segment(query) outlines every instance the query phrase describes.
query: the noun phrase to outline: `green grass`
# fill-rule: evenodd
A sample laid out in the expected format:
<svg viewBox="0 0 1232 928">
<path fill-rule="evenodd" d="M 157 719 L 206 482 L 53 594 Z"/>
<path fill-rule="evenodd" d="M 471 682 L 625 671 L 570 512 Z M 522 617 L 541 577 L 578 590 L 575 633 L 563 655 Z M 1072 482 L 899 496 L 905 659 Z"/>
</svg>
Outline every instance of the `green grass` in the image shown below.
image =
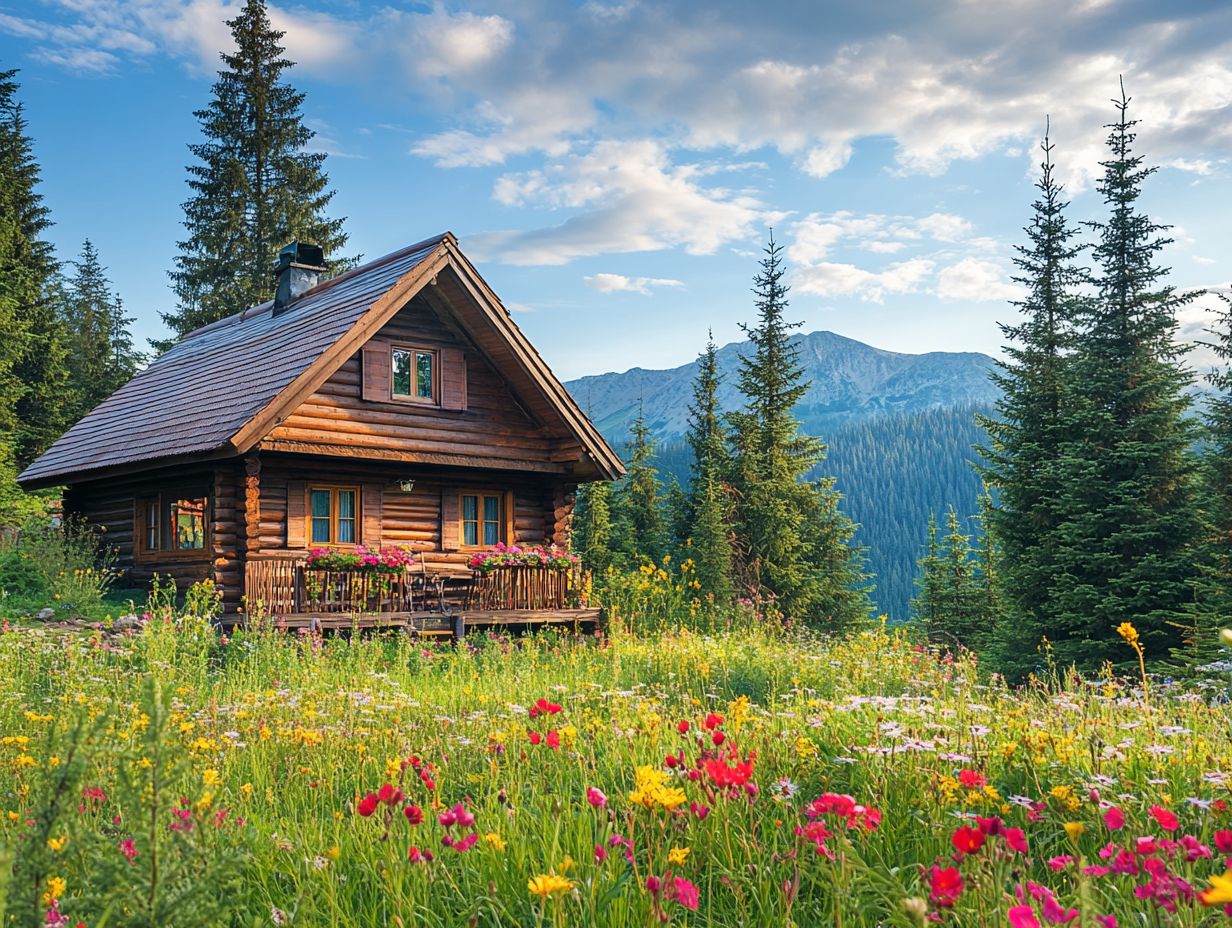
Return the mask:
<svg viewBox="0 0 1232 928">
<path fill-rule="evenodd" d="M 661 918 L 692 925 L 918 925 L 913 905 L 954 924 L 1006 924 L 1017 886 L 1033 879 L 1090 919 L 1115 912 L 1123 924 L 1214 924 L 1224 916 L 1186 897 L 1175 914 L 1133 895 L 1142 878 L 1084 876 L 1076 863 L 1054 872 L 1046 861 L 1067 853 L 1095 865 L 1106 842 L 1162 832 L 1147 812 L 1155 803 L 1177 812 L 1182 833 L 1208 847 L 1232 819 L 1218 804 L 1231 796 L 1218 772 L 1232 770 L 1232 717 L 1222 693 L 1155 689 L 1147 705 L 1127 682 L 1068 680 L 1017 692 L 984 683 L 974 666 L 916 648 L 905 636 L 875 631 L 836 644 L 745 629 L 711 636 L 679 631 L 583 642 L 557 637 L 470 640 L 464 648 L 423 648 L 405 639 L 316 640 L 269 633 L 218 640 L 205 625 L 161 614 L 142 634 L 126 637 L 22 629 L 0 635 L 0 659 L 9 679 L 0 701 L 0 793 L 7 819 L 2 837 L 23 881 L 61 877 L 67 885 L 57 911 L 91 926 L 140 923 L 152 859 L 185 882 L 234 888 L 163 912 L 149 924 L 268 924 L 282 912 L 294 925 L 650 925 Z M 808 803 L 827 792 L 846 793 L 882 812 L 876 831 L 846 830 L 831 815 L 823 855 L 806 833 Z M 950 833 L 975 813 L 1024 829 L 1031 851 L 1020 855 L 995 836 L 976 854 L 955 864 Z M 751 759 L 755 788 L 718 789 L 698 764 L 724 753 Z M 676 810 L 631 801 L 639 766 L 659 771 L 686 799 Z M 438 814 L 459 802 L 474 815 L 478 841 L 464 853 L 442 846 Z M 1199 889 L 1223 870 L 1222 853 L 1207 859 L 1158 854 L 1168 872 Z M 966 887 L 953 909 L 930 902 L 927 868 L 958 866 Z M 59 812 L 48 812 L 50 787 L 77 742 L 79 769 Z M 652 875 L 667 885 L 686 878 L 701 897 L 696 913 L 645 886 Z M 367 818 L 356 813 L 357 801 L 389 782 L 407 797 Z M 541 901 L 528 891 L 528 880 L 554 872 L 573 884 L 566 894 Z M 1109 833 L 1092 792 L 1124 809 L 1129 827 Z M 168 832 L 183 796 L 194 831 Z M 708 713 L 722 714 L 723 747 L 703 728 Z M 106 803 L 76 811 L 86 787 L 102 789 Z M 33 847 L 31 834 L 68 838 L 61 850 Z M 411 826 L 401 812 L 407 802 L 424 809 L 425 823 Z M 987 778 L 986 788 L 960 785 L 963 768 Z M 559 713 L 528 715 L 539 698 L 561 705 Z M 432 864 L 408 862 L 411 845 L 434 853 Z M 586 801 L 590 786 L 607 794 L 606 809 Z M 1072 842 L 1064 823 L 1082 822 L 1086 833 Z M 137 854 L 131 864 L 117 849 L 128 838 Z M 155 772 L 162 774 L 162 799 L 150 799 Z M 690 849 L 684 863 L 669 863 L 672 848 Z M 434 790 L 415 774 L 428 766 Z"/>
</svg>

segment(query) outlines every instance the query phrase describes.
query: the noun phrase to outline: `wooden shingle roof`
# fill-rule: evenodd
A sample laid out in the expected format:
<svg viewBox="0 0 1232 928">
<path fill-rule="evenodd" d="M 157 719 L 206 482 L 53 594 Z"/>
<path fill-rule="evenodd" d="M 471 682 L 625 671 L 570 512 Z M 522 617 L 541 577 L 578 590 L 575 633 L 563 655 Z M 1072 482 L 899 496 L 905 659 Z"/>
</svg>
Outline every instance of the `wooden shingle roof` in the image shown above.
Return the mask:
<svg viewBox="0 0 1232 928">
<path fill-rule="evenodd" d="M 270 301 L 192 332 L 78 422 L 20 475 L 19 483 L 28 488 L 70 483 L 179 462 L 235 456 L 255 446 L 284 414 L 338 368 L 408 300 L 447 267 L 467 281 L 485 327 L 499 334 L 499 347 L 516 366 L 520 377 L 567 426 L 600 474 L 612 478 L 624 473 L 622 463 L 533 349 L 460 250 L 452 234 L 445 233 L 396 252 L 324 282 L 300 296 L 276 317 Z"/>
</svg>

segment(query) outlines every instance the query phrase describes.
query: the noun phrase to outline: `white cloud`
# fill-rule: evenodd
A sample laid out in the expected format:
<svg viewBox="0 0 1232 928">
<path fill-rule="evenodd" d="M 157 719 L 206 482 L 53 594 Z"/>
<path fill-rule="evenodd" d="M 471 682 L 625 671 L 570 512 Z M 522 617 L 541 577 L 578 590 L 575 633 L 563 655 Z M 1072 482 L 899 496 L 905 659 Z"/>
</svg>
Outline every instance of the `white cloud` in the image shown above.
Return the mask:
<svg viewBox="0 0 1232 928">
<path fill-rule="evenodd" d="M 429 77 L 450 78 L 478 70 L 491 63 L 513 43 L 515 24 L 499 15 L 478 15 L 468 12 L 451 14 L 439 8 L 427 15 L 409 14 L 413 38 L 405 47 L 405 58 L 413 72 Z"/>
<path fill-rule="evenodd" d="M 842 142 L 837 144 L 820 146 L 811 150 L 806 157 L 802 167 L 805 172 L 815 177 L 823 178 L 846 166 L 853 153 L 853 146 L 848 142 Z"/>
<path fill-rule="evenodd" d="M 581 256 L 655 250 L 680 247 L 690 254 L 712 254 L 724 245 L 759 235 L 760 227 L 781 217 L 747 194 L 700 184 L 703 173 L 695 165 L 673 163 L 663 145 L 650 139 L 625 142 L 602 141 L 584 154 L 572 154 L 549 164 L 545 169 L 502 176 L 496 183 L 493 196 L 506 205 L 572 211 L 572 215 L 556 225 L 536 229 L 480 233 L 468 237 L 468 245 L 481 259 L 486 257 L 514 264 L 562 264 Z"/>
<path fill-rule="evenodd" d="M 914 258 L 909 260 L 892 264 L 880 271 L 870 271 L 851 264 L 824 262 L 798 269 L 793 276 L 793 286 L 797 291 L 825 297 L 854 296 L 873 302 L 881 302 L 887 293 L 904 294 L 920 291 L 936 266 L 930 259 Z"/>
<path fill-rule="evenodd" d="M 915 226 L 922 233 L 942 242 L 957 242 L 968 238 L 973 230 L 973 225 L 967 220 L 957 215 L 938 213 L 933 213 L 916 221 Z"/>
<path fill-rule="evenodd" d="M 969 257 L 941 270 L 937 276 L 936 294 L 943 299 L 979 302 L 1001 302 L 1019 297 L 1022 291 L 1006 278 L 1000 266 L 993 262 Z"/>
<path fill-rule="evenodd" d="M 583 278 L 586 285 L 601 293 L 630 292 L 649 296 L 653 288 L 677 288 L 685 286 L 683 282 L 677 279 L 637 277 L 633 278 L 623 275 L 611 273 L 598 273 Z"/>
</svg>

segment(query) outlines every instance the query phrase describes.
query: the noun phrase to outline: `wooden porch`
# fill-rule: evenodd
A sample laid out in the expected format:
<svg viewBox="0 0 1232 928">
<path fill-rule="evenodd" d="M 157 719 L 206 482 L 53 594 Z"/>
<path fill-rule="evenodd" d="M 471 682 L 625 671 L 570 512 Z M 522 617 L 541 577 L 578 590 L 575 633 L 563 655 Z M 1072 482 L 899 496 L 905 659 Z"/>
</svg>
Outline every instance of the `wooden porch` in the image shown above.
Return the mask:
<svg viewBox="0 0 1232 928">
<path fill-rule="evenodd" d="M 412 567 L 385 573 L 344 570 L 317 570 L 309 568 L 302 552 L 270 552 L 249 556 L 245 566 L 244 611 L 223 617 L 224 627 L 245 627 L 257 621 L 282 629 L 320 632 L 386 629 L 398 629 L 415 636 L 460 638 L 469 630 L 481 628 L 518 630 L 554 626 L 590 631 L 598 624 L 600 610 L 583 601 L 581 578 L 576 571 L 524 566 L 498 568 L 485 573 L 443 562 L 434 564 L 421 559 Z"/>
</svg>

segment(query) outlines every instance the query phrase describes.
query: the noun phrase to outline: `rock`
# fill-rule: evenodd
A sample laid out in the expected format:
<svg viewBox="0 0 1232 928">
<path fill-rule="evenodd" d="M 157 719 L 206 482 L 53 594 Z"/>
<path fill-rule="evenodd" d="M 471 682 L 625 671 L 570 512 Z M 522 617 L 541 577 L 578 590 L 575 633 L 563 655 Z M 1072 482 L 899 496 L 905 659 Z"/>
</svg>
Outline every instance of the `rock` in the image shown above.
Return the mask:
<svg viewBox="0 0 1232 928">
<path fill-rule="evenodd" d="M 114 630 L 123 630 L 136 629 L 140 628 L 142 624 L 140 618 L 132 613 L 115 619 L 114 626 Z"/>
<path fill-rule="evenodd" d="M 43 608 L 37 612 L 35 617 L 40 621 L 48 621 L 54 618 L 56 614 L 54 609 L 50 608 Z"/>
</svg>

